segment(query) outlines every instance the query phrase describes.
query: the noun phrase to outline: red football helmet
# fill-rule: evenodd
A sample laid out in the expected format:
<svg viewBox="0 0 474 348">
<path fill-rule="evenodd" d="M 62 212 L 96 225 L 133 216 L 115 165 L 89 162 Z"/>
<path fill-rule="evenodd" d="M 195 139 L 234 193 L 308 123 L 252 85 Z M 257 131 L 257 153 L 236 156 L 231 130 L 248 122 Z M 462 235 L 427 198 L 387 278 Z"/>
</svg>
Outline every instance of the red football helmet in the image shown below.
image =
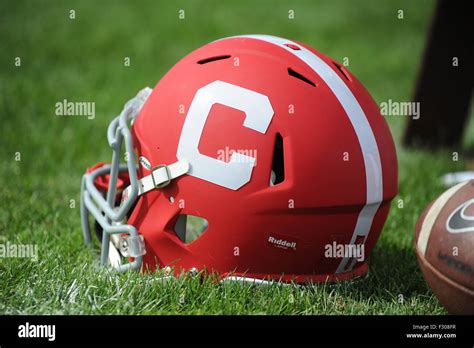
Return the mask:
<svg viewBox="0 0 474 348">
<path fill-rule="evenodd" d="M 113 151 L 112 163 L 89 170 L 83 178 L 81 204 L 84 238 L 88 244 L 91 240 L 88 216 L 91 212 L 102 229 L 102 262 L 118 269 L 172 267 L 176 273 L 192 269 L 216 272 L 226 279 L 265 279 L 303 282 L 348 279 L 367 270 L 366 260 L 378 238 L 387 216 L 391 199 L 397 194 L 397 160 L 392 136 L 376 104 L 361 83 L 340 64 L 304 44 L 272 36 L 250 35 L 222 39 L 201 47 L 178 62 L 159 82 L 153 90 L 146 89 L 126 105 L 124 111 L 109 126 L 108 139 Z M 127 165 L 120 165 L 122 141 L 125 145 Z"/>
</svg>

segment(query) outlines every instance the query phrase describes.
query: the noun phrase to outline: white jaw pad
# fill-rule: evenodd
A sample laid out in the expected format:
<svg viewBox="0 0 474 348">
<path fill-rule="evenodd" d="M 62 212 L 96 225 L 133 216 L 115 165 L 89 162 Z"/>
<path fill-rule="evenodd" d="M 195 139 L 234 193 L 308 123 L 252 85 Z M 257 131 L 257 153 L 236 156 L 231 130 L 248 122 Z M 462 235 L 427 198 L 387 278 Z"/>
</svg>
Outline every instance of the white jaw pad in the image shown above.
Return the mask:
<svg viewBox="0 0 474 348">
<path fill-rule="evenodd" d="M 115 239 L 119 240 L 118 239 L 118 235 L 112 235 L 113 238 L 109 241 L 109 250 L 108 259 L 111 266 L 115 268 L 119 267 L 122 263 L 122 257 L 116 247 L 116 244 Z"/>
</svg>

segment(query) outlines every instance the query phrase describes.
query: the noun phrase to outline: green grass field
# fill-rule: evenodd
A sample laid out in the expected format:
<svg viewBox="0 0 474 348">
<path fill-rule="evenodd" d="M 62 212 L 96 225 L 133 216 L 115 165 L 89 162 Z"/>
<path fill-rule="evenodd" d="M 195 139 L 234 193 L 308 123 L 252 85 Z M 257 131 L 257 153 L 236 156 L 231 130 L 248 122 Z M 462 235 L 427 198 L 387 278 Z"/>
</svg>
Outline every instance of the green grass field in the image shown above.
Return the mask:
<svg viewBox="0 0 474 348">
<path fill-rule="evenodd" d="M 110 274 L 98 267 L 96 256 L 83 245 L 80 224 L 79 201 L 80 180 L 85 168 L 99 161 L 109 161 L 111 153 L 106 140 L 106 126 L 127 101 L 146 85 L 153 87 L 163 74 L 179 59 L 194 49 L 217 38 L 248 33 L 273 34 L 305 42 L 339 61 L 346 57 L 350 59 L 349 69 L 364 83 L 378 103 L 388 100 L 409 101 L 419 66 L 427 29 L 434 5 L 433 1 L 253 1 L 249 0 L 215 1 L 84 1 L 1 1 L 0 10 L 0 243 L 34 244 L 38 246 L 38 261 L 16 258 L 0 258 L 0 313 L 7 314 L 383 314 L 445 314 L 444 310 L 427 286 L 418 267 L 413 246 L 413 229 L 417 218 L 424 206 L 444 190 L 439 180 L 444 173 L 464 169 L 466 165 L 461 148 L 459 161 L 453 161 L 451 152 L 428 153 L 404 150 L 399 144 L 405 121 L 405 117 L 387 117 L 398 146 L 399 168 L 399 191 L 380 239 L 369 260 L 370 270 L 366 277 L 343 283 L 306 286 L 218 284 L 186 277 L 163 284 L 158 274 Z M 55 116 L 55 103 L 64 99 L 96 102 L 96 118 Z M 464 151 L 474 148 L 472 121 L 464 145 Z M 178 19 L 179 9 L 185 9 L 185 19 Z M 124 57 L 130 57 L 131 67 L 124 67 Z M 397 19 L 398 9 L 404 10 L 404 19 Z M 288 19 L 289 10 L 294 10 L 295 19 Z M 21 66 L 15 66 L 15 57 L 21 57 Z M 69 19 L 71 9 L 75 10 L 75 19 Z M 403 208 L 397 206 L 398 200 L 403 200 Z"/>
</svg>

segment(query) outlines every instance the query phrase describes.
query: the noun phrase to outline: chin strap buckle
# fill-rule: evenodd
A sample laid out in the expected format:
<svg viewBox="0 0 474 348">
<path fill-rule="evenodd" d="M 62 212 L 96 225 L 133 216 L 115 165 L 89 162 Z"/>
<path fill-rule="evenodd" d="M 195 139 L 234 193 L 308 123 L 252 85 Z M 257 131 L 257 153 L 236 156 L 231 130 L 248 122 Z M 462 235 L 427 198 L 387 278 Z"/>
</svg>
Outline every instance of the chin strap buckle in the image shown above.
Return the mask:
<svg viewBox="0 0 474 348">
<path fill-rule="evenodd" d="M 159 165 L 153 168 L 151 174 L 144 177 L 138 180 L 138 192 L 137 196 L 140 196 L 152 190 L 162 188 L 168 185 L 172 180 L 181 176 L 185 174 L 189 171 L 190 167 L 189 163 L 186 159 L 182 159 L 170 165 Z M 123 191 L 122 198 L 122 203 L 129 195 L 131 190 L 131 186 L 129 186 Z"/>
<path fill-rule="evenodd" d="M 154 188 L 161 188 L 166 186 L 170 183 L 172 179 L 170 170 L 168 166 L 163 164 L 157 166 L 153 168 L 151 176 Z"/>
</svg>

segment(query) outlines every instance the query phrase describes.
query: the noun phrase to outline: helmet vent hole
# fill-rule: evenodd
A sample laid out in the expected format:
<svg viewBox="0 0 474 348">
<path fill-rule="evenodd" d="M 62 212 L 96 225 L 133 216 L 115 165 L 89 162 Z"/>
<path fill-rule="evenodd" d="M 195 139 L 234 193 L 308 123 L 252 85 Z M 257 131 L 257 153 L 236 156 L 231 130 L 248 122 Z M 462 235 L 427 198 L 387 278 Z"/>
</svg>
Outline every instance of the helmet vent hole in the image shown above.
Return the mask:
<svg viewBox="0 0 474 348">
<path fill-rule="evenodd" d="M 276 185 L 284 181 L 285 178 L 284 173 L 284 159 L 283 142 L 283 138 L 278 132 L 275 139 L 275 143 L 273 157 L 272 167 L 270 175 L 270 186 Z"/>
<path fill-rule="evenodd" d="M 283 45 L 286 46 L 292 49 L 293 50 L 300 50 L 300 47 L 294 44 L 290 43 L 287 43 Z"/>
<path fill-rule="evenodd" d="M 344 67 L 337 63 L 333 61 L 334 66 L 336 67 L 346 80 L 351 81 L 352 81 L 347 70 Z"/>
<path fill-rule="evenodd" d="M 292 69 L 293 68 L 288 68 L 288 74 L 291 76 L 301 80 L 306 83 L 311 85 L 314 87 L 316 87 L 316 84 L 309 79 Z"/>
<path fill-rule="evenodd" d="M 175 224 L 174 230 L 179 239 L 185 244 L 189 244 L 197 239 L 207 230 L 208 226 L 208 221 L 202 217 L 191 215 L 184 214 L 180 214 Z"/>
<path fill-rule="evenodd" d="M 230 55 L 222 55 L 220 56 L 216 56 L 203 59 L 198 61 L 198 62 L 196 63 L 201 65 L 216 61 L 221 60 L 227 59 L 231 57 Z"/>
</svg>

